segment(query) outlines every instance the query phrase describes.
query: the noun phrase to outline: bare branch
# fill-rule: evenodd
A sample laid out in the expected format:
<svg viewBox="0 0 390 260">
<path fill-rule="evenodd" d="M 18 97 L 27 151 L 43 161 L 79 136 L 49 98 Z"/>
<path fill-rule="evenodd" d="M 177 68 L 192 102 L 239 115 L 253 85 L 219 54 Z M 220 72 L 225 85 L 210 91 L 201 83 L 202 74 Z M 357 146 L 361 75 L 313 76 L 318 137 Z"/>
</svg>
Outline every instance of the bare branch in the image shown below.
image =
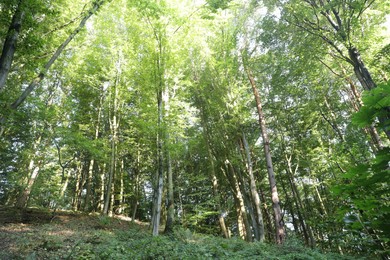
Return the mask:
<svg viewBox="0 0 390 260">
<path fill-rule="evenodd" d="M 328 65 L 320 59 L 318 59 L 318 61 L 331 71 L 333 74 L 341 78 L 344 78 L 344 76 L 340 74 L 339 74 L 336 72 Z"/>
</svg>

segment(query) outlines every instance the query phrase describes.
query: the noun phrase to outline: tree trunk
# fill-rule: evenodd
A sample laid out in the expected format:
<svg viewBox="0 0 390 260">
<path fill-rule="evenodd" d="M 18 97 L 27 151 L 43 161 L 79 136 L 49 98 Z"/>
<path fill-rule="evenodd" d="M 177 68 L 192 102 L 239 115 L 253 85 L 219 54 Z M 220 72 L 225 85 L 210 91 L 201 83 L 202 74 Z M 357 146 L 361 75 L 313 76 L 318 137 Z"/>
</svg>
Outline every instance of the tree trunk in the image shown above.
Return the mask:
<svg viewBox="0 0 390 260">
<path fill-rule="evenodd" d="M 38 153 L 37 153 L 42 140 L 42 136 L 39 134 L 37 138 L 32 147 L 35 152 L 33 153 L 32 158 L 30 161 L 28 169 L 28 173 L 30 174 L 27 184 L 22 193 L 19 197 L 16 203 L 16 207 L 20 208 L 24 208 L 26 207 L 32 190 L 32 186 L 34 185 L 35 181 L 39 174 L 40 167 L 41 161 L 40 163 L 39 161 L 37 165 L 35 165 L 37 159 Z"/>
<path fill-rule="evenodd" d="M 152 230 L 153 236 L 158 236 L 159 232 L 160 219 L 161 215 L 161 207 L 163 188 L 163 150 L 162 152 L 163 146 L 163 139 L 162 141 L 163 133 L 162 128 L 163 114 L 162 91 L 160 87 L 157 94 L 158 108 L 158 125 L 157 148 L 157 159 L 158 163 L 157 176 L 157 185 L 155 189 L 156 196 L 155 197 L 155 202 L 152 223 Z"/>
<path fill-rule="evenodd" d="M 267 230 L 265 235 L 267 236 L 267 240 L 270 241 L 271 241 L 274 233 L 272 228 L 272 224 L 271 217 L 269 212 L 268 207 L 266 203 L 264 203 L 263 210 L 263 216 L 265 216 L 266 223 L 265 227 Z M 259 185 L 259 190 L 260 194 L 259 194 L 261 198 L 261 201 L 266 201 L 264 193 L 260 186 Z"/>
<path fill-rule="evenodd" d="M 259 233 L 259 237 L 256 238 L 258 241 L 263 242 L 265 238 L 264 229 L 264 225 L 263 216 L 261 210 L 261 203 L 259 195 L 257 191 L 257 189 L 255 179 L 253 173 L 253 164 L 251 158 L 249 146 L 245 137 L 244 131 L 242 134 L 242 139 L 246 156 L 247 160 L 247 168 L 250 180 L 250 186 L 251 194 L 256 213 L 256 222 L 258 226 Z"/>
<path fill-rule="evenodd" d="M 61 176 L 61 181 L 62 187 L 60 193 L 60 199 L 62 200 L 64 197 L 65 192 L 67 188 L 69 181 L 70 174 L 67 171 L 66 173 L 66 168 L 68 168 L 68 166 L 76 157 L 76 156 L 64 163 L 62 161 L 62 157 L 60 145 L 56 144 L 58 155 L 58 162 L 60 166 L 62 171 Z"/>
<path fill-rule="evenodd" d="M 313 215 L 313 208 L 310 204 L 309 199 L 311 197 L 308 193 L 308 189 L 304 186 L 303 182 L 301 179 L 301 183 L 304 194 L 303 196 L 304 198 L 304 204 L 297 190 L 296 191 L 298 197 L 297 197 L 301 207 L 303 216 L 306 226 L 310 241 L 312 241 L 310 243 L 311 247 L 315 248 L 316 243 L 315 234 L 314 236 L 313 228 L 311 227 L 306 223 L 309 218 L 309 216 Z M 294 186 L 296 190 L 296 186 L 296 185 L 294 180 L 292 180 L 295 185 Z"/>
<path fill-rule="evenodd" d="M 348 48 L 348 52 L 351 62 L 349 62 L 353 65 L 355 74 L 364 89 L 369 91 L 377 87 L 363 61 L 361 57 L 359 52 L 356 47 Z M 390 116 L 390 109 L 386 108 L 387 114 L 378 118 L 379 122 L 385 125 L 388 120 L 389 120 Z M 388 127 L 383 129 L 388 139 L 390 140 L 390 130 Z"/>
<path fill-rule="evenodd" d="M 363 105 L 363 103 L 361 99 L 361 94 L 354 83 L 351 78 L 347 76 L 344 68 L 342 68 L 345 79 L 348 83 L 350 87 L 350 91 L 352 96 L 352 100 L 355 100 L 355 105 L 353 106 L 355 111 L 359 111 L 359 110 Z M 370 127 L 365 127 L 365 132 L 370 135 L 372 141 L 372 145 L 371 146 L 374 152 L 375 151 L 382 149 L 383 147 L 381 139 L 378 133 L 376 128 L 372 125 L 368 126 Z"/>
<path fill-rule="evenodd" d="M 168 189 L 167 208 L 167 219 L 165 227 L 165 233 L 169 233 L 173 232 L 174 212 L 174 200 L 173 183 L 173 179 L 172 164 L 169 151 L 167 151 L 167 163 L 168 183 Z"/>
<path fill-rule="evenodd" d="M 287 190 L 286 186 L 283 180 L 283 179 L 280 181 L 281 185 L 281 186 L 286 198 L 286 207 L 287 207 L 292 219 L 292 223 L 294 228 L 294 233 L 295 231 L 298 235 L 300 233 L 299 226 L 296 219 L 295 214 L 295 212 L 293 203 L 290 199 L 290 195 Z M 307 245 L 308 243 L 308 241 L 304 241 L 306 242 Z"/>
<path fill-rule="evenodd" d="M 91 158 L 90 163 L 87 177 L 86 192 L 84 210 L 88 212 L 91 208 L 91 201 L 92 187 L 93 183 L 92 182 L 94 170 L 95 161 L 92 154 L 92 160 Z M 103 93 L 100 97 L 100 101 L 98 111 L 97 118 L 97 122 L 95 128 L 95 139 L 96 141 L 99 137 L 100 120 L 102 108 L 103 98 Z"/>
<path fill-rule="evenodd" d="M 124 164 L 124 160 L 122 158 L 121 162 L 120 173 L 120 179 L 119 196 L 118 200 L 119 206 L 118 204 L 118 209 L 116 210 L 117 214 L 123 214 L 125 207 L 125 193 L 124 176 L 124 168 L 125 168 Z"/>
<path fill-rule="evenodd" d="M 264 151 L 266 159 L 267 166 L 267 170 L 268 174 L 270 187 L 275 220 L 275 232 L 276 242 L 279 244 L 283 243 L 285 238 L 283 219 L 282 219 L 278 193 L 276 185 L 276 181 L 274 173 L 271 155 L 270 148 L 270 142 L 268 136 L 264 115 L 262 109 L 262 105 L 259 93 L 256 87 L 254 79 L 249 70 L 247 70 L 247 75 L 251 84 L 254 96 L 256 101 L 258 114 L 259 118 L 259 123 L 261 130 L 263 142 Z"/>
<path fill-rule="evenodd" d="M 103 214 L 107 215 L 112 212 L 113 205 L 114 201 L 110 198 L 113 194 L 113 186 L 114 178 L 116 167 L 116 146 L 119 123 L 117 116 L 118 106 L 118 87 L 119 81 L 118 74 L 116 80 L 113 86 L 113 90 L 111 91 L 112 105 L 112 119 L 108 120 L 110 121 L 111 138 L 111 150 L 110 167 L 107 185 L 107 189 L 104 205 Z"/>
<path fill-rule="evenodd" d="M 139 195 L 139 191 L 140 183 L 139 185 L 140 179 L 139 181 L 140 171 L 140 150 L 138 146 L 137 147 L 137 155 L 136 168 L 134 172 L 135 174 L 135 183 L 133 193 L 134 191 L 134 197 L 132 215 L 132 222 L 136 221 L 135 220 L 138 206 Z"/>
<path fill-rule="evenodd" d="M 91 201 L 90 203 L 91 190 L 92 184 L 92 180 L 94 164 L 94 159 L 92 159 L 89 161 L 89 165 L 86 178 L 86 193 L 84 207 L 84 211 L 88 212 L 90 209 Z"/>
<path fill-rule="evenodd" d="M 73 210 L 78 212 L 80 203 L 79 204 L 80 198 L 80 196 L 82 188 L 82 171 L 81 162 L 78 162 L 77 168 L 76 171 L 76 175 L 75 190 L 73 198 Z"/>
<path fill-rule="evenodd" d="M 109 171 L 107 184 L 104 202 L 103 213 L 103 214 L 107 215 L 109 214 L 110 204 L 114 202 L 112 200 L 111 202 L 112 186 L 114 185 L 112 185 L 114 177 L 115 171 L 115 142 L 113 139 L 111 142 L 111 154 L 110 167 Z"/>
<path fill-rule="evenodd" d="M 22 21 L 25 13 L 22 9 L 23 0 L 19 0 L 14 14 L 10 25 L 8 31 L 3 47 L 2 52 L 0 58 L 0 93 L 4 87 L 11 67 L 13 60 L 17 42 L 21 28 Z"/>
<path fill-rule="evenodd" d="M 33 186 L 39 174 L 40 168 L 40 162 L 37 163 L 39 164 L 34 166 L 34 162 L 35 161 L 31 160 L 29 169 L 32 170 L 30 177 L 29 177 L 27 185 L 20 196 L 17 202 L 16 207 L 21 208 L 25 208 L 27 205 L 32 189 Z"/>
<path fill-rule="evenodd" d="M 170 152 L 168 145 L 166 145 L 165 150 L 166 151 L 167 175 L 168 187 L 167 205 L 166 204 L 167 210 L 167 215 L 165 227 L 164 233 L 171 233 L 173 232 L 174 218 L 174 194 L 173 175 L 172 164 Z M 169 91 L 168 87 L 166 87 L 163 94 L 164 101 L 164 105 L 165 117 L 169 119 L 170 107 L 170 102 Z M 165 137 L 166 143 L 169 142 L 170 136 L 168 131 L 166 131 Z"/>
<path fill-rule="evenodd" d="M 162 201 L 163 185 L 163 174 L 162 163 L 159 162 L 158 177 L 157 188 L 156 192 L 155 210 L 153 220 L 153 228 L 152 230 L 153 236 L 158 236 L 159 232 L 160 221 L 161 215 L 161 205 Z"/>
<path fill-rule="evenodd" d="M 251 227 L 249 223 L 245 205 L 244 196 L 241 190 L 233 165 L 227 160 L 226 161 L 227 173 L 226 173 L 231 184 L 234 192 L 236 203 L 237 210 L 238 214 L 238 223 L 239 227 L 241 226 L 240 236 L 246 240 L 246 241 L 251 242 L 252 240 L 252 232 Z"/>
<path fill-rule="evenodd" d="M 210 163 L 211 171 L 211 178 L 213 189 L 213 193 L 215 200 L 215 205 L 218 211 L 218 219 L 221 230 L 222 233 L 225 238 L 230 238 L 229 230 L 227 228 L 225 222 L 224 212 L 223 212 L 221 204 L 221 199 L 218 188 L 218 180 L 215 171 L 214 157 L 213 156 L 209 141 L 209 130 L 206 121 L 207 119 L 204 113 L 204 109 L 201 109 L 201 124 L 203 128 L 203 133 L 204 141 L 205 141 L 208 154 L 208 159 Z"/>
<path fill-rule="evenodd" d="M 286 171 L 293 195 L 293 198 L 297 209 L 298 219 L 300 223 L 305 240 L 308 245 L 312 247 L 315 247 L 315 240 L 310 227 L 306 224 L 306 215 L 304 214 L 305 210 L 298 190 L 294 179 L 295 174 L 298 168 L 298 163 L 295 169 L 295 171 L 293 171 L 291 161 L 291 155 L 289 158 L 286 154 L 285 156 L 286 160 L 288 166 Z"/>
<path fill-rule="evenodd" d="M 349 62 L 353 65 L 354 69 L 354 72 L 359 81 L 362 85 L 365 90 L 371 90 L 377 87 L 376 86 L 376 85 L 372 78 L 361 57 L 359 52 L 356 47 L 352 47 L 348 49 L 348 54 L 351 62 Z"/>
<path fill-rule="evenodd" d="M 305 241 L 307 245 L 311 245 L 312 244 L 311 240 L 307 231 L 307 227 L 305 221 L 305 220 L 302 214 L 302 203 L 295 185 L 295 183 L 293 179 L 292 180 L 293 176 L 290 177 L 289 172 L 287 172 L 290 185 L 292 190 L 293 196 L 294 201 L 297 209 L 298 218 L 304 237 Z"/>
<path fill-rule="evenodd" d="M 100 178 L 101 182 L 100 189 L 100 198 L 98 202 L 98 208 L 103 214 L 104 210 L 104 206 L 105 190 L 106 183 L 105 180 L 106 180 L 105 173 L 106 169 L 106 165 L 105 162 L 101 168 Z"/>
<path fill-rule="evenodd" d="M 222 233 L 225 238 L 229 238 L 230 236 L 228 231 L 226 227 L 225 221 L 224 214 L 222 211 L 220 196 L 218 190 L 218 181 L 215 175 L 214 163 L 212 160 L 212 158 L 209 159 L 213 162 L 211 163 L 212 171 L 212 180 L 213 190 L 214 196 L 216 200 L 216 204 L 219 215 L 218 214 L 218 219 Z"/>
<path fill-rule="evenodd" d="M 165 39 L 165 37 L 161 31 L 159 32 L 155 31 L 155 36 L 157 43 L 157 53 L 155 77 L 156 82 L 157 94 L 157 114 L 158 112 L 157 125 L 158 130 L 157 137 L 157 179 L 156 181 L 157 185 L 155 188 L 155 199 L 153 207 L 152 224 L 152 232 L 153 236 L 158 236 L 160 223 L 162 205 L 163 187 L 164 176 L 163 165 L 164 158 L 163 151 L 163 138 L 165 137 L 163 129 L 164 107 L 163 101 L 164 81 L 165 70 L 164 57 L 164 49 L 163 42 Z"/>
</svg>

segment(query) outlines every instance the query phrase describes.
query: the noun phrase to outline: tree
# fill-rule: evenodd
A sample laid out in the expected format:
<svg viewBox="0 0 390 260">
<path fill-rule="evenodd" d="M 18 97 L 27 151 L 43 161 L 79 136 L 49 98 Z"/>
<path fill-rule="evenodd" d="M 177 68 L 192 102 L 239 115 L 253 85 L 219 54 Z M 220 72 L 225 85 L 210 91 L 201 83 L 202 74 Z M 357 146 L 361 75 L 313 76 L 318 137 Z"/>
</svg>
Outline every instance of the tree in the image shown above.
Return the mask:
<svg viewBox="0 0 390 260">
<path fill-rule="evenodd" d="M 349 63 L 352 67 L 355 75 L 362 87 L 367 90 L 371 90 L 376 88 L 376 84 L 361 55 L 359 49 L 365 43 L 364 39 L 361 39 L 360 32 L 365 32 L 363 33 L 371 36 L 374 24 L 380 24 L 383 20 L 388 7 L 384 4 L 376 1 L 367 1 L 363 0 L 352 3 L 345 1 L 337 1 L 330 3 L 322 1 L 312 0 L 306 0 L 301 6 L 300 2 L 294 1 L 282 5 L 278 5 L 282 12 L 281 20 L 284 20 L 296 27 L 301 31 L 314 37 L 321 40 L 329 50 L 329 53 L 333 59 L 339 59 Z M 369 10 L 377 10 L 379 14 L 374 17 L 367 14 Z M 384 118 L 379 118 L 379 120 L 384 122 L 388 119 L 388 115 Z M 390 132 L 385 130 L 388 140 L 390 137 Z"/>
<path fill-rule="evenodd" d="M 272 159 L 270 151 L 270 141 L 269 141 L 265 119 L 262 108 L 262 105 L 259 93 L 256 86 L 254 79 L 250 71 L 246 67 L 246 72 L 251 85 L 256 102 L 259 120 L 259 123 L 263 140 L 264 152 L 266 158 L 266 162 L 268 174 L 271 193 L 272 203 L 274 211 L 275 224 L 276 234 L 276 242 L 279 244 L 283 243 L 285 238 L 284 225 L 281 213 L 279 202 L 279 197 L 276 185 L 276 181 L 273 168 Z"/>
<path fill-rule="evenodd" d="M 87 11 L 85 13 L 83 17 L 78 26 L 57 49 L 51 57 L 44 67 L 39 73 L 37 77 L 32 80 L 28 86 L 22 93 L 10 106 L 10 110 L 16 110 L 22 103 L 27 97 L 45 77 L 47 73 L 53 64 L 55 62 L 66 47 L 80 31 L 85 25 L 87 21 L 100 7 L 105 1 L 97 1 L 92 3 L 92 7 Z M 4 130 L 4 126 L 6 118 L 5 114 L 0 120 L 1 129 L 0 132 L 0 137 Z"/>
</svg>

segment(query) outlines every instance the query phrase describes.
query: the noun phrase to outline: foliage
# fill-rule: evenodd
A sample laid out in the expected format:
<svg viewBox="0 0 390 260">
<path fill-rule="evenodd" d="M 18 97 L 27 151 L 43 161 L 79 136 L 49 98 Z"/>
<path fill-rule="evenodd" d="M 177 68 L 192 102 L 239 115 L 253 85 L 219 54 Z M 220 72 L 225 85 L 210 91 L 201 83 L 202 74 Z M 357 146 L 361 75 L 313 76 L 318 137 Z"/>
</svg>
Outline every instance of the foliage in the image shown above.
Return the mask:
<svg viewBox="0 0 390 260">
<path fill-rule="evenodd" d="M 389 166 L 390 158 L 390 147 L 382 147 L 369 161 L 363 162 L 352 168 L 342 175 L 342 184 L 334 186 L 332 190 L 336 196 L 340 196 L 350 202 L 339 209 L 338 212 L 340 219 L 346 223 L 346 227 L 352 232 L 363 232 L 368 231 L 369 238 L 367 238 L 364 244 L 367 248 L 366 250 L 373 250 L 381 253 L 386 252 L 386 247 L 390 231 L 390 224 L 388 220 L 390 216 L 390 210 L 389 199 L 390 191 L 389 187 L 390 179 L 390 170 Z M 364 105 L 359 111 L 353 115 L 353 122 L 360 127 L 376 124 L 377 128 L 381 130 L 389 129 L 390 121 L 388 119 L 388 110 L 390 106 L 390 84 L 380 84 L 376 89 L 364 93 L 362 98 Z M 387 118 L 381 123 L 377 122 L 378 117 Z"/>
<path fill-rule="evenodd" d="M 354 114 L 352 119 L 354 123 L 358 126 L 363 127 L 371 125 L 375 123 L 379 129 L 387 130 L 390 129 L 390 120 L 384 120 L 386 121 L 376 123 L 377 118 L 388 118 L 389 114 L 390 104 L 390 81 L 387 82 L 380 84 L 376 88 L 371 91 L 366 91 L 363 93 L 362 100 L 364 104 L 360 111 Z"/>
</svg>

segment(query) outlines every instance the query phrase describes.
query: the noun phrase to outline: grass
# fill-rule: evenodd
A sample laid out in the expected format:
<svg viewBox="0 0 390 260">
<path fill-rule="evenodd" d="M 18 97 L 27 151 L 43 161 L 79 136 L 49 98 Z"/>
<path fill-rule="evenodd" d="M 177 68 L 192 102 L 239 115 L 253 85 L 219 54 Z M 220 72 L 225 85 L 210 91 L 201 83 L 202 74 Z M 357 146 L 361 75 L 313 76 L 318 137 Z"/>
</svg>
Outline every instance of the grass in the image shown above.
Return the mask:
<svg viewBox="0 0 390 260">
<path fill-rule="evenodd" d="M 190 230 L 176 229 L 172 235 L 152 237 L 145 223 L 133 223 L 128 220 L 95 215 L 78 214 L 70 212 L 56 212 L 55 216 L 52 212 L 36 209 L 21 211 L 11 208 L 0 208 L 0 259 L 357 259 L 335 254 L 323 254 L 318 251 L 309 249 L 300 244 L 298 240 L 289 240 L 282 246 L 257 243 L 248 243 L 238 239 L 228 239 L 194 234 Z"/>
</svg>

